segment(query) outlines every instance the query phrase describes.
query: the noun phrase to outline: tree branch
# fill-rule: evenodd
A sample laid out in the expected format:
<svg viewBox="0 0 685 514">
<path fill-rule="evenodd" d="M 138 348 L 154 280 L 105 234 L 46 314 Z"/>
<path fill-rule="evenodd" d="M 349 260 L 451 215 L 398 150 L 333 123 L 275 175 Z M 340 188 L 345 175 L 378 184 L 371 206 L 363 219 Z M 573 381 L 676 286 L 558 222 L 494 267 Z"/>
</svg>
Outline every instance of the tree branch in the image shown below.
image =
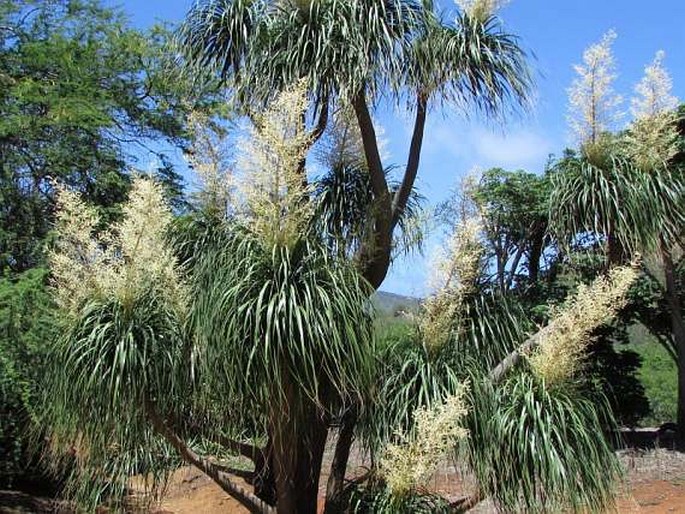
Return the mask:
<svg viewBox="0 0 685 514">
<path fill-rule="evenodd" d="M 377 200 L 389 195 L 389 191 L 378 147 L 376 134 L 363 89 L 353 99 L 352 103 L 359 126 L 366 160 L 370 177 L 370 181 L 373 194 Z"/>
<path fill-rule="evenodd" d="M 520 347 L 509 354 L 494 368 L 490 371 L 489 376 L 490 380 L 496 384 L 500 382 L 508 372 L 516 366 L 524 355 L 528 353 L 540 344 L 541 340 L 549 334 L 555 328 L 555 323 L 551 322 L 550 324 L 539 330 L 525 341 Z"/>
<path fill-rule="evenodd" d="M 394 196 L 392 206 L 392 228 L 396 226 L 405 208 L 414 185 L 418 170 L 426 119 L 427 109 L 427 94 L 419 92 L 417 96 L 416 114 L 413 133 L 410 146 L 407 164 L 401 184 Z"/>
<path fill-rule="evenodd" d="M 522 257 L 525 250 L 525 241 L 523 241 L 518 248 L 513 260 L 509 275 L 506 281 L 505 287 L 507 291 L 511 289 L 516 272 Z"/>
<path fill-rule="evenodd" d="M 352 104 L 357 118 L 369 174 L 374 203 L 371 214 L 373 218 L 369 222 L 372 227 L 368 238 L 362 243 L 357 256 L 357 261 L 365 278 L 374 289 L 378 289 L 385 278 L 390 264 L 390 254 L 392 246 L 392 202 L 379 151 L 374 127 L 363 89 L 353 99 Z"/>
<path fill-rule="evenodd" d="M 473 509 L 478 505 L 485 499 L 484 496 L 479 489 L 477 492 L 470 496 L 465 497 L 458 500 L 449 505 L 451 512 L 459 513 L 463 513 Z"/>
<path fill-rule="evenodd" d="M 216 441 L 223 446 L 251 460 L 256 463 L 256 462 L 265 458 L 263 450 L 259 447 L 238 441 L 219 435 Z"/>
<path fill-rule="evenodd" d="M 249 483 L 254 480 L 255 472 L 231 467 L 220 463 L 216 463 L 215 465 L 218 470 L 225 473 L 238 477 L 243 479 Z"/>
<path fill-rule="evenodd" d="M 316 125 L 310 132 L 310 147 L 318 141 L 324 133 L 327 126 L 329 115 L 329 99 L 327 94 L 320 103 L 321 107 Z"/>
<path fill-rule="evenodd" d="M 171 444 L 186 462 L 191 464 L 207 475 L 228 494 L 237 500 L 253 514 L 276 514 L 276 509 L 260 499 L 249 491 L 232 481 L 230 476 L 224 471 L 222 467 L 197 454 L 187 446 L 185 442 L 167 425 L 156 409 L 152 402 L 146 401 L 144 405 L 147 416 L 155 430 Z"/>
<path fill-rule="evenodd" d="M 326 490 L 326 498 L 324 514 L 340 514 L 344 511 L 344 507 L 341 497 L 343 490 L 345 475 L 349 458 L 351 447 L 354 440 L 354 429 L 357 419 L 357 411 L 356 406 L 353 406 L 343 414 L 338 433 L 338 439 L 335 448 L 333 460 L 331 464 L 331 468 Z"/>
</svg>

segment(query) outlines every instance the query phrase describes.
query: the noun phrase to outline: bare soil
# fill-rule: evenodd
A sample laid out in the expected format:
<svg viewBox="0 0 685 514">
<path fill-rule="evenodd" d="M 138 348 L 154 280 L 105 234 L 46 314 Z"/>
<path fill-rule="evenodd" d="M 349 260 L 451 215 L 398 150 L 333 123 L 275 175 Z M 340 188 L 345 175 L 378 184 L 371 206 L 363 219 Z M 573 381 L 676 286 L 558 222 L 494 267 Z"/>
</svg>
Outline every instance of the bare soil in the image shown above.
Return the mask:
<svg viewBox="0 0 685 514">
<path fill-rule="evenodd" d="M 616 512 L 623 513 L 655 514 L 670 513 L 685 513 L 685 454 L 667 450 L 632 450 L 620 452 L 620 458 L 626 470 L 625 490 L 618 503 Z M 192 467 L 183 467 L 175 472 L 170 478 L 168 487 L 162 500 L 147 512 L 153 514 L 242 514 L 248 512 L 204 475 Z M 0 491 L 0 513 L 14 514 L 55 512 L 68 510 L 64 504 L 57 504 L 52 500 L 32 494 L 10 491 Z M 454 500 L 470 489 L 472 482 L 452 466 L 445 464 L 431 481 L 430 488 Z M 490 514 L 497 511 L 490 502 L 484 501 L 473 512 L 480 514 Z M 321 480 L 321 495 L 323 499 L 326 477 Z M 363 470 L 363 463 L 353 472 L 358 473 Z M 357 454 L 357 462 L 361 462 Z"/>
</svg>

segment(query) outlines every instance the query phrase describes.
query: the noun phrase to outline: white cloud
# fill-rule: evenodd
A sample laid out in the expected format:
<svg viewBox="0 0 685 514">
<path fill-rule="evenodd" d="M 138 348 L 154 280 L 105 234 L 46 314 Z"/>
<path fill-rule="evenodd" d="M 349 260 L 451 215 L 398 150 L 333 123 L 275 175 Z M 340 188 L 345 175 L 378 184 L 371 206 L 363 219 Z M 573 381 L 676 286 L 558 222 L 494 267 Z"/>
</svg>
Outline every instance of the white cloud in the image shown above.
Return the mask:
<svg viewBox="0 0 685 514">
<path fill-rule="evenodd" d="M 559 150 L 563 145 L 535 128 L 523 127 L 514 127 L 510 130 L 498 132 L 476 124 L 448 118 L 444 118 L 431 123 L 426 127 L 422 164 L 426 165 L 427 170 L 439 163 L 443 166 L 448 163 L 467 169 L 477 166 L 482 168 L 499 167 L 510 169 L 522 168 L 532 172 L 541 172 L 550 154 Z"/>
<path fill-rule="evenodd" d="M 554 152 L 555 147 L 552 141 L 537 133 L 527 130 L 522 130 L 502 135 L 497 134 L 483 130 L 478 130 L 470 137 L 474 150 L 474 158 L 480 166 L 486 168 L 495 166 L 510 169 L 523 168 L 530 172 L 542 171 L 550 153 Z"/>
</svg>

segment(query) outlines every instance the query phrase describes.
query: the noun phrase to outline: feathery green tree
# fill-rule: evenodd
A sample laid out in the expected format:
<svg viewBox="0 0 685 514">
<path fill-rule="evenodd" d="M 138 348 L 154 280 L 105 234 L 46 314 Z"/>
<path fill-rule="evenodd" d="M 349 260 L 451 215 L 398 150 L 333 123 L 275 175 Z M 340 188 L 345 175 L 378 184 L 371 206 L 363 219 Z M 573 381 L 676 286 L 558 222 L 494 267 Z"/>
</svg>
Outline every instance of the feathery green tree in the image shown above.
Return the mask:
<svg viewBox="0 0 685 514">
<path fill-rule="evenodd" d="M 40 263 L 44 256 L 44 239 L 50 230 L 54 208 L 54 189 L 50 181 L 56 180 L 80 190 L 88 201 L 99 207 L 105 224 L 113 219 L 130 186 L 126 168 L 135 163 L 134 153 L 154 147 L 160 141 L 181 146 L 186 143 L 185 122 L 188 101 L 184 82 L 172 77 L 166 64 L 167 29 L 159 27 L 146 33 L 130 28 L 121 12 L 104 6 L 97 0 L 44 2 L 1 0 L 0 5 L 0 270 L 23 271 Z M 198 104 L 208 101 L 209 95 L 197 94 Z"/>
</svg>

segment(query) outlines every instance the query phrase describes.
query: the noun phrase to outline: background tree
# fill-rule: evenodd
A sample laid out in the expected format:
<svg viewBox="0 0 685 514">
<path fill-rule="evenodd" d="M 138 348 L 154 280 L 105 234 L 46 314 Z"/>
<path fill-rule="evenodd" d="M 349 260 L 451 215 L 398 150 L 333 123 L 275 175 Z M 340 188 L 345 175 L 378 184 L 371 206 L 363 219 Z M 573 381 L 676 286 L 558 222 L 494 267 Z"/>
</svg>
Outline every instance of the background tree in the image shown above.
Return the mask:
<svg viewBox="0 0 685 514">
<path fill-rule="evenodd" d="M 11 486 L 16 481 L 35 471 L 36 467 L 28 448 L 30 444 L 30 428 L 38 417 L 39 386 L 48 349 L 45 342 L 53 339 L 57 333 L 54 315 L 54 305 L 46 288 L 47 272 L 44 268 L 37 268 L 12 277 L 0 278 L 0 460 L 2 464 L 0 471 L 0 483 Z"/>
<path fill-rule="evenodd" d="M 0 79 L 2 85 L 0 96 L 0 270 L 24 271 L 42 261 L 42 243 L 51 226 L 54 196 L 50 180 L 58 180 L 83 192 L 87 200 L 100 208 L 105 223 L 115 218 L 117 206 L 125 197 L 129 187 L 126 168 L 134 162 L 133 153 L 146 150 L 162 141 L 178 145 L 185 144 L 185 101 L 182 97 L 182 81 L 171 80 L 165 66 L 164 49 L 168 39 L 166 30 L 157 28 L 145 34 L 128 27 L 120 12 L 101 6 L 97 1 L 19 2 L 4 0 L 0 7 Z"/>
<path fill-rule="evenodd" d="M 461 188 L 465 190 L 462 195 L 454 194 L 437 208 L 438 218 L 449 226 L 459 222 L 464 201 L 474 203 L 470 208 L 480 212 L 485 226 L 484 234 L 489 262 L 493 263 L 494 283 L 504 294 L 514 286 L 521 286 L 523 282 L 529 285 L 536 285 L 543 265 L 544 253 L 551 251 L 548 227 L 548 200 L 550 192 L 549 175 L 540 176 L 521 170 L 510 172 L 497 167 L 484 172 L 481 177 L 470 177 Z"/>
</svg>

